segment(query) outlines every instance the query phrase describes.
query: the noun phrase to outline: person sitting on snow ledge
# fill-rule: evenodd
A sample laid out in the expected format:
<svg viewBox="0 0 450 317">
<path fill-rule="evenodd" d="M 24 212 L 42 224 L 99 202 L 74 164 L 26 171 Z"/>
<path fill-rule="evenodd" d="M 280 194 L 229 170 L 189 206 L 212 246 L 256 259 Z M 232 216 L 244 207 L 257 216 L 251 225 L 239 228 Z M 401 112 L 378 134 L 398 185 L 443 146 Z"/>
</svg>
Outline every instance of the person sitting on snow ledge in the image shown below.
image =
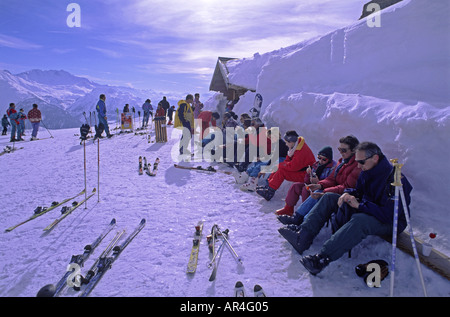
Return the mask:
<svg viewBox="0 0 450 317">
<path fill-rule="evenodd" d="M 287 227 L 280 228 L 279 231 L 300 254 L 309 248 L 325 223 L 330 219 L 333 234 L 323 245 L 319 253 L 303 257 L 300 261 L 311 274 L 315 275 L 322 271 L 330 262 L 338 259 L 345 253 L 349 251 L 369 235 L 392 235 L 394 210 L 394 199 L 395 187 L 391 185 L 394 179 L 394 168 L 376 144 L 369 142 L 363 142 L 356 147 L 355 159 L 362 170 L 357 181 L 356 188 L 348 191 L 341 195 L 334 193 L 326 193 L 313 208 L 300 227 L 299 231 L 291 230 Z M 407 226 L 403 205 L 399 201 L 398 212 L 398 233 L 402 232 Z M 401 180 L 405 195 L 407 205 L 409 206 L 412 187 L 408 180 L 403 175 Z"/>
<path fill-rule="evenodd" d="M 274 196 L 275 192 L 285 180 L 295 182 L 300 182 L 304 180 L 307 168 L 315 163 L 315 156 L 309 147 L 306 143 L 304 138 L 298 135 L 297 132 L 292 130 L 287 132 L 284 137 L 285 142 L 289 149 L 288 154 L 283 162 L 279 163 L 277 171 L 271 174 L 268 180 L 269 185 L 258 187 L 256 191 L 259 195 L 263 197 L 268 201 Z"/>
<path fill-rule="evenodd" d="M 308 198 L 310 193 L 308 184 L 316 184 L 321 180 L 327 178 L 336 166 L 336 162 L 333 159 L 333 155 L 332 148 L 328 146 L 324 146 L 318 153 L 318 160 L 310 167 L 306 170 L 306 174 L 303 182 L 294 182 L 291 186 L 287 194 L 285 201 L 285 206 L 274 213 L 281 216 L 281 215 L 292 216 L 294 212 L 294 208 L 301 196 L 303 203 Z"/>
</svg>

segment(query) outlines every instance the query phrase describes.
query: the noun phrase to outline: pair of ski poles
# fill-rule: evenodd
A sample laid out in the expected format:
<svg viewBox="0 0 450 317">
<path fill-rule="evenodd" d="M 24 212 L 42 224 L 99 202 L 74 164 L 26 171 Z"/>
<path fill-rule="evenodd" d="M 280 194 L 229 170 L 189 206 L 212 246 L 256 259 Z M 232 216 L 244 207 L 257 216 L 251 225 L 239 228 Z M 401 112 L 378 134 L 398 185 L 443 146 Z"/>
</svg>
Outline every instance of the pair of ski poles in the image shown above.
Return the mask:
<svg viewBox="0 0 450 317">
<path fill-rule="evenodd" d="M 425 286 L 423 277 L 419 258 L 416 246 L 412 228 L 410 221 L 408 208 L 405 197 L 401 180 L 401 168 L 404 164 L 399 164 L 397 159 L 390 160 L 393 165 L 395 169 L 394 176 L 394 182 L 390 185 L 395 186 L 394 215 L 393 224 L 392 247 L 392 255 L 390 273 L 391 273 L 390 280 L 390 296 L 393 297 L 394 291 L 395 266 L 396 254 L 397 234 L 399 203 L 399 197 L 401 198 L 402 204 L 404 210 L 404 214 L 409 228 L 410 237 L 413 250 L 422 286 L 425 298 L 427 296 L 427 292 Z"/>
<path fill-rule="evenodd" d="M 218 250 L 214 254 L 212 260 L 208 263 L 208 267 L 211 268 L 215 262 L 217 257 L 220 252 L 222 248 L 222 246 L 226 244 L 229 248 L 230 251 L 234 256 L 237 262 L 242 265 L 243 263 L 242 259 L 236 252 L 232 246 L 227 238 L 228 234 L 228 229 L 222 232 L 220 228 L 216 225 L 214 225 L 213 228 L 213 238 L 216 234 L 222 237 L 223 241 Z"/>
</svg>

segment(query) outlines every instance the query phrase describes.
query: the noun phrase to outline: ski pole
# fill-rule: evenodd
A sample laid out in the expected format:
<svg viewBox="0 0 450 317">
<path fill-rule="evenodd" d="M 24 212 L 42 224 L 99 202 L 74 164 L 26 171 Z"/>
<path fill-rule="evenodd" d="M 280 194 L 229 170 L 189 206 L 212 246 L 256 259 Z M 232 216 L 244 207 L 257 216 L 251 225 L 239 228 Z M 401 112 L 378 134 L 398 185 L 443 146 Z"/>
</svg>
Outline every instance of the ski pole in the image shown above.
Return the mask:
<svg viewBox="0 0 450 317">
<path fill-rule="evenodd" d="M 219 247 L 217 251 L 214 255 L 210 262 L 207 265 L 208 268 L 211 268 L 215 262 L 217 257 L 220 252 L 220 251 L 222 248 L 222 247 L 225 243 L 225 241 L 223 241 L 221 245 Z"/>
<path fill-rule="evenodd" d="M 84 176 L 85 192 L 85 209 L 87 209 L 87 192 L 86 175 L 86 143 L 85 145 L 86 141 L 87 140 L 83 140 L 84 156 Z"/>
<path fill-rule="evenodd" d="M 50 135 L 51 138 L 53 138 L 53 137 L 49 130 L 44 123 L 44 122 L 41 118 L 41 122 L 46 129 Z"/>
<path fill-rule="evenodd" d="M 426 296 L 427 298 L 427 293 L 421 269 L 421 266 L 419 256 L 417 250 L 415 241 L 412 228 L 410 221 L 409 214 L 409 212 L 407 208 L 406 201 L 403 189 L 404 188 L 400 187 L 400 194 L 402 201 L 403 209 L 404 207 L 404 212 L 408 227 L 409 227 L 410 237 L 413 250 L 415 259 L 417 265 L 418 271 L 422 286 L 425 298 Z"/>
<path fill-rule="evenodd" d="M 393 297 L 394 289 L 395 268 L 396 254 L 397 235 L 398 217 L 398 207 L 400 196 L 401 198 L 405 216 L 410 233 L 411 242 L 415 258 L 425 297 L 427 297 L 427 294 L 420 265 L 420 262 L 413 234 L 412 228 L 410 224 L 409 213 L 401 181 L 401 168 L 404 164 L 399 164 L 397 159 L 392 159 L 391 162 L 395 169 L 394 178 L 394 182 L 390 184 L 395 187 L 394 213 L 394 217 L 392 243 L 392 254 L 391 267 L 390 290 L 390 296 Z"/>
<path fill-rule="evenodd" d="M 223 235 L 221 231 L 218 227 L 218 232 L 220 235 L 221 233 L 224 240 L 230 249 L 230 250 L 235 257 L 238 262 L 242 265 L 242 258 L 238 256 L 238 255 L 234 249 L 231 245 L 226 236 L 227 236 L 228 233 L 228 229 L 224 230 L 227 232 L 227 234 Z"/>
<path fill-rule="evenodd" d="M 98 147 L 97 145 L 98 153 L 98 183 L 97 188 L 98 198 L 98 202 L 100 202 L 100 196 L 99 192 L 100 192 L 99 188 L 100 176 L 100 139 L 98 139 L 97 141 L 98 143 L 97 142 Z"/>
<path fill-rule="evenodd" d="M 218 251 L 214 253 L 214 255 L 212 259 L 208 264 L 208 268 L 211 268 L 212 267 L 214 262 L 215 262 L 216 258 L 219 253 L 219 251 L 225 243 L 225 239 L 220 246 L 219 245 Z M 223 234 L 228 234 L 228 229 L 224 231 Z"/>
</svg>

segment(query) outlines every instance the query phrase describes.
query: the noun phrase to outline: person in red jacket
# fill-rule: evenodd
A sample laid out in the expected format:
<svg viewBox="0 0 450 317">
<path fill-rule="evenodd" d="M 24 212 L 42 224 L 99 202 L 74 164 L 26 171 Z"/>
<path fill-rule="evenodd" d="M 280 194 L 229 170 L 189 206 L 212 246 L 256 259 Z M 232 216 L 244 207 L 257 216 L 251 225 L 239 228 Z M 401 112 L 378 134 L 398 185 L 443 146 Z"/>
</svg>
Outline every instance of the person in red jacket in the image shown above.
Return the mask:
<svg viewBox="0 0 450 317">
<path fill-rule="evenodd" d="M 220 116 L 218 112 L 206 111 L 208 110 L 200 112 L 198 115 L 197 119 L 202 121 L 201 122 L 201 126 L 200 139 L 201 141 L 205 135 L 204 133 L 207 128 L 212 127 L 217 127 L 216 120 L 217 120 L 221 117 Z"/>
<path fill-rule="evenodd" d="M 289 149 L 286 159 L 278 165 L 278 170 L 270 175 L 268 179 L 268 186 L 258 187 L 256 191 L 257 193 L 268 201 L 274 196 L 275 192 L 285 180 L 296 182 L 303 181 L 306 174 L 306 169 L 315 163 L 315 156 L 309 147 L 306 143 L 304 138 L 298 135 L 296 131 L 291 130 L 285 133 L 284 139 Z"/>
<path fill-rule="evenodd" d="M 361 171 L 355 159 L 355 149 L 359 143 L 359 141 L 354 135 L 351 135 L 340 138 L 340 145 L 338 149 L 341 155 L 341 156 L 335 168 L 331 172 L 329 176 L 315 184 L 307 185 L 312 193 L 300 206 L 295 212 L 293 216 L 289 216 L 283 215 L 277 217 L 279 221 L 286 225 L 293 224 L 298 226 L 302 223 L 304 218 L 325 193 L 329 193 L 343 194 L 346 189 L 355 188 L 357 180 Z"/>
<path fill-rule="evenodd" d="M 40 123 L 42 119 L 41 111 L 38 109 L 38 105 L 37 104 L 33 104 L 33 108 L 28 112 L 28 118 L 32 125 L 33 130 L 32 131 L 32 135 L 31 140 L 35 140 L 37 139 L 37 135 L 40 124 Z"/>
</svg>

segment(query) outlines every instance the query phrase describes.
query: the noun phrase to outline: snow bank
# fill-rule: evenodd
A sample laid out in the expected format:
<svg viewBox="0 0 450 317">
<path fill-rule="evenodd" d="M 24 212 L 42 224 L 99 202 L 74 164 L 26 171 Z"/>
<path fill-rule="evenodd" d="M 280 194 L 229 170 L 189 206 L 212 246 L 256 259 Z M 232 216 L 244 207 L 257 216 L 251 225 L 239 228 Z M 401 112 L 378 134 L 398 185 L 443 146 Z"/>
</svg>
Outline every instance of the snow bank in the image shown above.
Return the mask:
<svg viewBox="0 0 450 317">
<path fill-rule="evenodd" d="M 337 148 L 339 138 L 352 133 L 362 141 L 372 141 L 378 144 L 389 158 L 398 158 L 404 165 L 403 170 L 414 186 L 412 207 L 413 225 L 424 239 L 430 231 L 440 232 L 441 250 L 450 253 L 448 228 L 450 224 L 448 216 L 447 197 L 450 172 L 441 159 L 450 156 L 448 137 L 450 133 L 450 49 L 448 42 L 450 23 L 448 17 L 449 3 L 444 1 L 406 0 L 383 10 L 380 17 L 381 27 L 369 27 L 365 19 L 317 38 L 272 52 L 229 62 L 230 82 L 246 87 L 252 87 L 263 96 L 262 117 L 268 126 L 279 126 L 282 132 L 291 129 L 297 130 L 315 151 L 327 144 Z M 246 93 L 235 107 L 235 113 L 246 112 L 253 106 L 254 93 Z M 335 156 L 340 156 L 336 149 Z"/>
</svg>

